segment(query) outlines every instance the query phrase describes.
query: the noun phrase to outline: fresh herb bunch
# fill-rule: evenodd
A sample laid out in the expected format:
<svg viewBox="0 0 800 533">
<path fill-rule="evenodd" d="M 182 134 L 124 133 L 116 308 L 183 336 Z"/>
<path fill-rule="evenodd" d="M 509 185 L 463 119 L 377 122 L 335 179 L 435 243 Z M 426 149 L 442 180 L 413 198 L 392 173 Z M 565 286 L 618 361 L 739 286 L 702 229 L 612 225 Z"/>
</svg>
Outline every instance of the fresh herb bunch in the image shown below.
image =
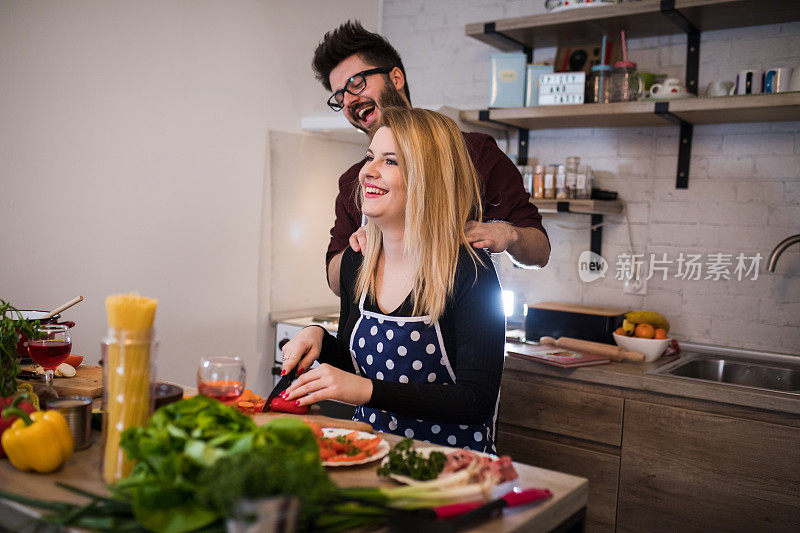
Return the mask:
<svg viewBox="0 0 800 533">
<path fill-rule="evenodd" d="M 131 474 L 117 483 L 113 490 L 114 497 L 130 502 L 135 519 L 152 532 L 177 533 L 212 527 L 234 514 L 235 505 L 240 500 L 282 495 L 295 495 L 301 502 L 298 520 L 299 531 L 329 531 L 362 526 L 382 519 L 386 512 L 363 504 L 353 504 L 330 480 L 320 461 L 317 440 L 310 428 L 299 419 L 287 417 L 274 419 L 259 428 L 249 417 L 215 400 L 201 395 L 163 407 L 154 413 L 144 428 L 129 428 L 122 433 L 121 445 L 129 458 L 137 461 Z M 385 502 L 387 498 L 377 489 L 366 489 L 359 497 Z"/>
<path fill-rule="evenodd" d="M 20 372 L 16 354 L 16 347 L 22 333 L 31 338 L 35 338 L 36 328 L 39 324 L 39 320 L 31 321 L 22 318 L 21 313 L 7 301 L 0 299 L 0 397 L 7 397 L 17 393 L 17 378 Z"/>
<path fill-rule="evenodd" d="M 431 452 L 427 458 L 414 450 L 414 442 L 410 439 L 404 439 L 388 453 L 388 461 L 376 471 L 381 476 L 387 477 L 391 474 L 397 474 L 407 476 L 417 480 L 429 480 L 437 478 L 443 469 L 446 459 L 445 454 L 437 451 Z"/>
</svg>

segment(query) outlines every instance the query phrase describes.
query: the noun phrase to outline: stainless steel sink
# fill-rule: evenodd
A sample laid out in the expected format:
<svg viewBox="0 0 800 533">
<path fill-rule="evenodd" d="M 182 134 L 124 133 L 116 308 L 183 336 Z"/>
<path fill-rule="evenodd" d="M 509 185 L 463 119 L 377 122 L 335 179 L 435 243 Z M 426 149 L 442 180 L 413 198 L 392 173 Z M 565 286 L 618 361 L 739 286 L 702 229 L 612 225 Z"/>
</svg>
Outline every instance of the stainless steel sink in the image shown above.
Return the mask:
<svg viewBox="0 0 800 533">
<path fill-rule="evenodd" d="M 692 354 L 647 372 L 649 374 L 667 376 L 697 381 L 718 383 L 765 390 L 800 394 L 800 357 L 797 364 L 787 362 L 761 361 L 715 356 L 696 355 Z"/>
</svg>

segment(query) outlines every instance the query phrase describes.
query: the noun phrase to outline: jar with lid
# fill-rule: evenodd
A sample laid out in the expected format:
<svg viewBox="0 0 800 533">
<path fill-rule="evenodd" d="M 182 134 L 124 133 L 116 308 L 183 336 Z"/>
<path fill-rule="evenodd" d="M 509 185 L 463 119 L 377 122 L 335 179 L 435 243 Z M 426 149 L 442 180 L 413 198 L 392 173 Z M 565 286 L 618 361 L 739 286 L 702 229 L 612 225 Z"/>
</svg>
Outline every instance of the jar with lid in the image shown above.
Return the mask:
<svg viewBox="0 0 800 533">
<path fill-rule="evenodd" d="M 544 185 L 545 165 L 538 164 L 535 168 L 535 172 L 533 178 L 533 186 L 532 197 L 535 199 L 540 199 L 544 198 Z"/>
<path fill-rule="evenodd" d="M 558 165 L 556 177 L 556 199 L 567 199 L 568 195 L 566 185 L 566 170 L 565 165 L 561 164 L 562 165 Z"/>
<path fill-rule="evenodd" d="M 544 177 L 543 194 L 543 199 L 553 199 L 556 197 L 555 182 L 554 176 L 555 176 L 555 166 L 547 166 Z"/>
<path fill-rule="evenodd" d="M 589 177 L 591 170 L 588 165 L 580 165 L 576 174 L 576 198 L 581 199 L 586 199 L 590 198 L 591 192 L 591 183 Z"/>
<path fill-rule="evenodd" d="M 523 181 L 523 186 L 526 192 L 530 195 L 532 195 L 533 189 L 533 167 L 526 165 L 519 168 L 520 169 Z"/>
<path fill-rule="evenodd" d="M 585 93 L 585 102 L 590 103 L 608 103 L 612 101 L 612 80 L 612 67 L 609 65 L 596 65 L 592 67 L 587 83 Z"/>
<path fill-rule="evenodd" d="M 614 64 L 614 69 L 611 76 L 612 84 L 612 102 L 636 101 L 642 99 L 644 92 L 644 85 L 643 80 L 637 69 L 637 64 L 631 61 L 620 61 Z"/>
<path fill-rule="evenodd" d="M 580 157 L 576 156 L 566 157 L 566 180 L 567 198 L 577 198 L 576 186 L 577 184 L 577 173 L 580 161 Z"/>
</svg>

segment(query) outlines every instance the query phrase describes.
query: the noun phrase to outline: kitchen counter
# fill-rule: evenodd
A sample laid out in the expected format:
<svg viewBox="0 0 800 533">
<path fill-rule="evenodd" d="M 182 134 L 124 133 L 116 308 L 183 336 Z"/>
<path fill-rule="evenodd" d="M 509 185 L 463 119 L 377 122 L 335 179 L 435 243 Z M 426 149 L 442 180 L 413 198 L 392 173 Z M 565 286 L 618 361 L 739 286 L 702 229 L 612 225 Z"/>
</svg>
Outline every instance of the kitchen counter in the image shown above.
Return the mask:
<svg viewBox="0 0 800 533">
<path fill-rule="evenodd" d="M 584 520 L 588 489 L 587 479 L 515 462 L 519 478 L 517 482 L 520 487 L 547 488 L 553 492 L 553 497 L 543 502 L 523 507 L 506 510 L 501 516 L 470 530 L 492 532 L 529 531 L 550 531 L 557 528 L 567 528 Z M 59 471 L 48 475 L 19 472 L 6 460 L 0 461 L 0 486 L 18 493 L 40 498 L 53 499 L 84 504 L 85 499 L 56 486 L 54 482 L 59 481 L 98 493 L 107 494 L 100 480 L 100 433 L 95 431 L 93 435 L 93 444 L 89 449 L 76 453 Z M 394 482 L 379 479 L 376 474 L 377 462 L 361 466 L 329 468 L 329 474 L 334 482 L 343 487 L 384 485 L 397 486 Z M 40 516 L 37 510 L 8 501 L 0 499 L 0 512 L 3 527 L 16 531 Z M 384 438 L 394 446 L 402 437 L 383 433 Z"/>
<path fill-rule="evenodd" d="M 692 381 L 674 377 L 646 374 L 647 370 L 655 369 L 675 360 L 678 356 L 662 357 L 651 363 L 612 362 L 607 364 L 569 369 L 565 369 L 533 361 L 528 361 L 508 356 L 505 360 L 505 371 L 515 371 L 542 375 L 580 382 L 662 394 L 675 397 L 717 402 L 742 407 L 800 415 L 800 395 L 782 392 L 773 392 L 723 384 Z M 514 343 L 506 343 L 506 350 L 513 350 Z M 689 351 L 682 354 L 689 355 Z"/>
</svg>

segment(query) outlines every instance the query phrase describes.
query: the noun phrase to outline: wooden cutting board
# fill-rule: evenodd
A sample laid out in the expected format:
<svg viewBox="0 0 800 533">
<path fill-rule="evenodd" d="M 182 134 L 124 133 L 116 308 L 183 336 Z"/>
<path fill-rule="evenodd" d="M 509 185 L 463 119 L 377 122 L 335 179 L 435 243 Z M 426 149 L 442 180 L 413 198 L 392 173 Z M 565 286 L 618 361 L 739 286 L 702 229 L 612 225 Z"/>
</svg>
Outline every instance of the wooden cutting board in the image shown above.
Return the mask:
<svg viewBox="0 0 800 533">
<path fill-rule="evenodd" d="M 83 364 L 76 369 L 76 376 L 69 378 L 54 377 L 54 388 L 59 395 L 66 396 L 86 396 L 93 398 L 102 396 L 102 386 L 103 376 L 102 367 Z M 34 370 L 30 367 L 25 368 L 29 370 Z"/>
<path fill-rule="evenodd" d="M 344 428 L 358 431 L 373 432 L 373 428 L 370 424 L 363 422 L 329 417 L 319 414 L 319 407 L 313 406 L 309 413 L 304 415 L 298 415 L 286 413 L 276 412 L 261 413 L 255 414 L 253 418 L 257 425 L 262 425 L 275 418 L 282 416 L 289 416 L 308 419 L 310 421 L 318 423 L 322 427 Z"/>
</svg>

